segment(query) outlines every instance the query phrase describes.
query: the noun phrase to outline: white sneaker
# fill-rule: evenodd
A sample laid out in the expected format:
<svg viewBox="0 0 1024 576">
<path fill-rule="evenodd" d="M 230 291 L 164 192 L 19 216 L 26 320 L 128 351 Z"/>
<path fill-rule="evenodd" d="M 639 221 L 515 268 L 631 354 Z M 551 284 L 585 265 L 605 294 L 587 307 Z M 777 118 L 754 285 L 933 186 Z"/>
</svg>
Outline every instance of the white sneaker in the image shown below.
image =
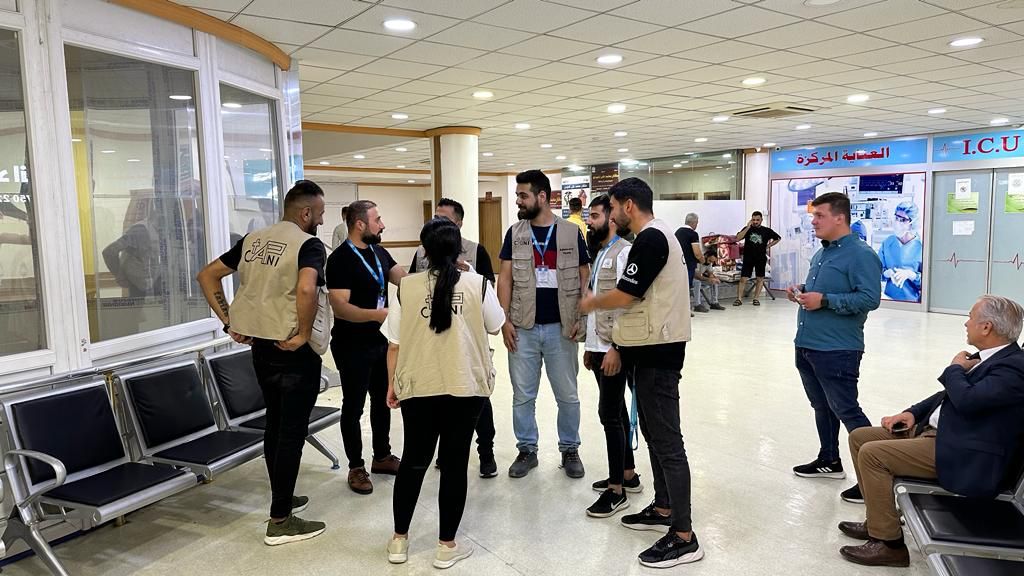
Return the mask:
<svg viewBox="0 0 1024 576">
<path fill-rule="evenodd" d="M 454 566 L 457 562 L 470 556 L 474 551 L 473 547 L 467 543 L 459 544 L 457 542 L 455 547 L 450 548 L 442 544 L 438 544 L 435 560 L 433 562 L 434 567 L 440 569 L 446 569 Z"/>
<path fill-rule="evenodd" d="M 388 557 L 388 561 L 393 564 L 398 564 L 405 563 L 408 558 L 408 553 L 409 543 L 408 538 L 398 538 L 392 537 L 387 546 Z"/>
</svg>

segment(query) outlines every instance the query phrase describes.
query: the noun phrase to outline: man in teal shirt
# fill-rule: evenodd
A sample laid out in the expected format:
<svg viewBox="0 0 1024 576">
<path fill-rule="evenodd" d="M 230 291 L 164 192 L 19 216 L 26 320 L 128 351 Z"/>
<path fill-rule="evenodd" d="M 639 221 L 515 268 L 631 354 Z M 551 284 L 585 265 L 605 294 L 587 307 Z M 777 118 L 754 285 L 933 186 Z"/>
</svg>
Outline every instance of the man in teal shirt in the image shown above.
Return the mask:
<svg viewBox="0 0 1024 576">
<path fill-rule="evenodd" d="M 851 232 L 849 197 L 838 193 L 827 193 L 814 199 L 812 225 L 823 246 L 812 258 L 805 283 L 787 288 L 787 297 L 800 305 L 796 338 L 796 365 L 813 411 L 821 449 L 813 462 L 793 468 L 797 476 L 840 479 L 845 478 L 839 452 L 839 427 L 841 421 L 849 432 L 871 424 L 858 404 L 858 387 L 859 368 L 864 349 L 863 327 L 869 312 L 879 307 L 881 294 L 880 276 L 882 269 L 879 257 L 871 247 Z M 857 486 L 843 493 L 844 499 L 862 501 Z"/>
</svg>

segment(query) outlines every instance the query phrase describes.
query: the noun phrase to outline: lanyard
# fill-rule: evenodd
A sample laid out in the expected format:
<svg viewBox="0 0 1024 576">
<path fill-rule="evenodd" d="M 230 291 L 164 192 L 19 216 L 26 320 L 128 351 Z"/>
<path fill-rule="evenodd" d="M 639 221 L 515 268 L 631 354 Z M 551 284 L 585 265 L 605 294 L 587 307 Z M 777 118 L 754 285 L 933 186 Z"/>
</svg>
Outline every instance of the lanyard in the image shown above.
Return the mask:
<svg viewBox="0 0 1024 576">
<path fill-rule="evenodd" d="M 595 259 L 591 274 L 590 287 L 593 291 L 596 285 L 596 279 L 604 257 L 608 251 L 620 238 L 615 234 L 612 239 L 605 248 L 602 249 L 597 255 Z"/>
<path fill-rule="evenodd" d="M 379 257 L 377 255 L 376 251 L 372 249 L 372 245 L 370 248 L 374 255 L 378 273 L 376 274 L 362 254 L 359 251 L 350 240 L 346 240 L 346 242 L 352 251 L 357 255 L 373 278 L 379 284 L 382 293 L 386 286 L 386 280 Z"/>
<path fill-rule="evenodd" d="M 539 252 L 541 265 L 543 268 L 545 254 L 554 230 L 556 224 L 552 224 L 548 231 L 546 239 L 542 247 L 535 235 L 532 226 L 530 227 L 534 248 Z"/>
</svg>

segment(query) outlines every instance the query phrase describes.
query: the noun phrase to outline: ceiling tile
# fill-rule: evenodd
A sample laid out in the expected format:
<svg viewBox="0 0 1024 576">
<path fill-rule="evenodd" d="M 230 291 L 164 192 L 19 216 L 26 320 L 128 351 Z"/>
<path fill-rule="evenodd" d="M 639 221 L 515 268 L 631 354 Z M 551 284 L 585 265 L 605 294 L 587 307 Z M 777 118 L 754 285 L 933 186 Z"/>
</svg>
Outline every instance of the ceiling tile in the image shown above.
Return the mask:
<svg viewBox="0 0 1024 576">
<path fill-rule="evenodd" d="M 438 96 L 449 95 L 460 89 L 450 84 L 446 84 L 419 80 L 414 80 L 393 88 L 397 91 Z"/>
<path fill-rule="evenodd" d="M 237 13 L 245 7 L 252 0 L 180 0 L 176 3 L 186 6 Z"/>
<path fill-rule="evenodd" d="M 636 64 L 620 68 L 623 72 L 647 74 L 654 76 L 657 75 L 668 75 L 675 74 L 689 70 L 705 67 L 706 63 L 666 56 L 664 56 Z"/>
<path fill-rule="evenodd" d="M 1024 36 L 1001 28 L 991 27 L 970 32 L 969 35 L 983 38 L 985 42 L 981 46 L 965 47 L 954 47 L 949 45 L 950 37 L 935 38 L 911 44 L 913 47 L 949 55 L 968 61 L 977 62 L 1009 56 L 1019 49 L 1019 43 L 1024 41 Z"/>
<path fill-rule="evenodd" d="M 552 80 L 557 81 L 570 81 L 600 73 L 600 71 L 594 68 L 560 62 L 553 62 L 521 73 L 522 76 Z"/>
<path fill-rule="evenodd" d="M 844 86 L 848 86 L 851 93 L 857 90 L 864 90 L 862 83 L 869 83 L 885 77 L 891 76 L 891 74 L 877 71 L 872 69 L 862 68 L 834 74 L 820 75 L 815 77 L 816 81 Z"/>
<path fill-rule="evenodd" d="M 568 82 L 564 82 L 551 85 L 547 87 L 536 89 L 538 93 L 557 95 L 567 97 L 577 97 L 582 96 L 596 92 L 601 91 L 603 87 L 591 86 Z"/>
<path fill-rule="evenodd" d="M 434 98 L 434 96 L 409 93 L 385 90 L 372 96 L 374 100 L 387 103 L 403 104 L 408 105 L 417 104 Z"/>
<path fill-rule="evenodd" d="M 902 62 L 876 66 L 877 69 L 898 74 L 906 74 L 923 71 L 933 70 L 941 68 L 961 65 L 963 62 L 947 56 L 935 56 Z"/>
<path fill-rule="evenodd" d="M 836 14 L 825 16 L 817 19 L 827 24 L 858 31 L 864 31 L 907 22 L 938 15 L 944 13 L 943 9 L 937 7 L 918 0 L 884 0 L 883 2 L 875 3 Z"/>
<path fill-rule="evenodd" d="M 862 6 L 876 3 L 880 0 L 849 0 L 821 6 L 809 6 L 805 4 L 805 0 L 764 0 L 757 4 L 763 8 L 809 19 L 816 18 L 833 13 L 848 10 Z"/>
<path fill-rule="evenodd" d="M 573 39 L 582 38 L 600 38 L 605 44 L 621 44 L 628 49 L 638 49 L 623 42 L 628 40 L 656 32 L 663 29 L 663 27 L 641 22 L 619 18 L 607 15 L 598 15 L 572 25 L 550 31 L 551 35 Z"/>
<path fill-rule="evenodd" d="M 489 71 L 506 74 L 514 74 L 526 70 L 544 65 L 547 61 L 537 59 L 498 53 L 489 53 L 461 64 L 460 67 L 474 70 Z"/>
<path fill-rule="evenodd" d="M 469 47 L 488 51 L 500 49 L 528 39 L 532 37 L 531 33 L 472 22 L 462 22 L 456 25 L 430 37 L 430 41 L 446 44 Z"/>
<path fill-rule="evenodd" d="M 410 62 L 388 58 L 382 58 L 359 68 L 358 71 L 373 74 L 403 78 L 414 79 L 438 72 L 442 71 L 445 67 L 427 64 Z"/>
<path fill-rule="evenodd" d="M 644 92 L 659 93 L 675 91 L 697 85 L 693 82 L 679 79 L 667 78 L 657 78 L 655 79 L 635 83 L 629 86 L 629 89 Z"/>
<path fill-rule="evenodd" d="M 577 83 L 590 85 L 603 86 L 609 88 L 614 88 L 622 86 L 628 86 L 633 83 L 654 79 L 654 76 L 616 71 L 607 71 L 578 80 Z"/>
<path fill-rule="evenodd" d="M 313 94 L 349 98 L 361 98 L 378 92 L 377 89 L 323 83 L 319 85 L 308 92 L 308 94 Z"/>
<path fill-rule="evenodd" d="M 413 43 L 414 40 L 358 31 L 339 29 L 335 29 L 311 44 L 312 47 L 376 56 L 384 56 Z"/>
<path fill-rule="evenodd" d="M 819 61 L 817 58 L 785 51 L 774 51 L 768 53 L 760 54 L 756 56 L 730 61 L 728 65 L 753 70 L 775 70 L 808 63 Z"/>
<path fill-rule="evenodd" d="M 676 56 L 684 57 L 689 59 L 712 63 L 721 63 L 762 54 L 767 50 L 763 47 L 732 40 L 726 40 L 700 47 L 688 49 L 680 53 L 675 53 Z"/>
<path fill-rule="evenodd" d="M 1024 21 L 1024 6 L 1019 2 L 1014 3 L 1013 8 L 1006 8 L 1000 7 L 1009 2 L 999 2 L 965 10 L 961 13 L 969 17 L 993 24 L 1003 26 L 1009 23 Z"/>
<path fill-rule="evenodd" d="M 893 26 L 872 30 L 869 34 L 884 38 L 896 38 L 905 43 L 913 42 L 940 37 L 953 36 L 974 30 L 986 28 L 986 24 L 978 20 L 967 18 L 958 14 L 949 13 Z"/>
<path fill-rule="evenodd" d="M 742 37 L 745 42 L 781 49 L 804 45 L 842 36 L 846 34 L 845 30 L 810 21 L 803 21 L 796 23 Z"/>
<path fill-rule="evenodd" d="M 999 70 L 974 64 L 944 68 L 928 71 L 913 73 L 912 76 L 923 80 L 934 81 L 945 81 L 960 78 L 978 75 L 980 73 L 998 72 Z"/>
<path fill-rule="evenodd" d="M 592 67 L 599 70 L 607 70 L 642 62 L 655 58 L 657 56 L 649 53 L 622 49 L 619 47 L 609 47 L 584 53 L 570 58 L 564 59 L 564 62 Z M 622 56 L 624 60 L 620 64 L 612 66 L 604 65 L 597 63 L 596 60 L 599 56 L 609 53 L 614 53 Z"/>
<path fill-rule="evenodd" d="M 856 69 L 856 66 L 841 63 L 833 61 L 819 61 L 781 68 L 777 70 L 779 73 L 800 78 L 813 78 L 823 75 L 840 73 Z"/>
<path fill-rule="evenodd" d="M 500 50 L 505 53 L 548 60 L 561 60 L 587 52 L 602 49 L 600 45 L 546 35 L 540 35 L 517 43 Z"/>
<path fill-rule="evenodd" d="M 454 84 L 466 86 L 481 85 L 491 82 L 503 77 L 505 75 L 482 71 L 471 70 L 460 68 L 449 68 L 422 78 L 424 80 L 434 82 Z"/>
<path fill-rule="evenodd" d="M 703 68 L 687 71 L 679 74 L 673 75 L 671 77 L 684 80 L 699 82 L 710 82 L 743 75 L 754 72 L 752 70 L 729 66 L 708 66 Z"/>
<path fill-rule="evenodd" d="M 594 16 L 594 12 L 538 0 L 514 0 L 477 17 L 473 19 L 478 22 L 538 33 L 545 33 L 555 29 L 560 29 L 589 17 Z"/>
<path fill-rule="evenodd" d="M 618 44 L 624 48 L 658 54 L 666 54 L 683 53 L 692 48 L 698 48 L 719 42 L 720 38 L 678 29 L 665 29 L 647 34 Z"/>
<path fill-rule="evenodd" d="M 369 4 L 353 0 L 334 0 L 327 3 L 315 0 L 291 0 L 285 3 L 278 0 L 252 0 L 241 13 L 250 15 L 276 18 L 323 25 L 335 26 L 371 8 Z"/>
<path fill-rule="evenodd" d="M 310 81 L 318 83 L 330 80 L 339 76 L 342 72 L 335 69 L 321 68 L 313 66 L 299 65 L 299 75 L 300 81 Z"/>
<path fill-rule="evenodd" d="M 635 2 L 637 0 L 544 0 L 545 2 L 596 11 L 601 12 L 609 11 Z"/>
<path fill-rule="evenodd" d="M 536 106 L 540 106 L 565 99 L 563 97 L 532 93 L 522 93 L 503 99 L 501 102 L 506 104 Z M 534 113 L 539 113 L 538 110 L 533 110 Z"/>
<path fill-rule="evenodd" d="M 437 15 L 414 12 L 401 8 L 381 5 L 377 5 L 342 24 L 340 28 L 383 35 L 389 37 L 411 39 L 422 39 L 458 24 L 459 20 Z M 412 30 L 407 32 L 394 32 L 386 30 L 383 26 L 384 22 L 391 19 L 407 19 L 416 23 L 416 27 Z"/>
<path fill-rule="evenodd" d="M 839 62 L 860 66 L 871 66 L 883 63 L 891 64 L 933 56 L 933 53 L 908 46 L 902 45 L 898 45 L 878 50 L 854 54 L 850 56 L 836 58 Z"/>
<path fill-rule="evenodd" d="M 640 0 L 611 12 L 614 15 L 666 26 L 674 26 L 723 12 L 739 6 L 739 4 L 723 0 L 710 1 L 704 0 Z"/>
<path fill-rule="evenodd" d="M 330 31 L 331 27 L 253 16 L 242 15 L 235 18 L 231 23 L 256 33 L 264 39 L 274 42 L 280 42 L 301 45 L 306 44 Z"/>
<path fill-rule="evenodd" d="M 781 13 L 773 12 L 752 6 L 747 6 L 681 25 L 683 29 L 729 38 L 734 38 L 793 23 L 799 19 Z"/>
<path fill-rule="evenodd" d="M 299 49 L 292 55 L 300 61 L 300 65 L 310 65 L 322 68 L 331 68 L 341 70 L 351 70 L 370 62 L 375 58 L 371 56 L 308 47 Z"/>
<path fill-rule="evenodd" d="M 920 84 L 921 80 L 906 76 L 889 76 L 888 78 L 882 77 L 876 80 L 872 80 L 860 83 L 860 88 L 864 90 L 885 90 L 891 88 L 895 88 L 910 85 Z"/>
<path fill-rule="evenodd" d="M 399 78 L 366 73 L 359 70 L 359 72 L 348 72 L 334 79 L 331 83 L 352 86 L 358 86 L 366 88 L 375 88 L 379 90 L 385 90 L 397 86 L 406 82 L 406 80 Z"/>
<path fill-rule="evenodd" d="M 388 6 L 406 8 L 420 12 L 458 18 L 465 18 L 469 15 L 474 15 L 483 13 L 506 2 L 506 0 L 383 0 L 380 3 Z M 312 0 L 321 4 L 323 0 Z"/>
<path fill-rule="evenodd" d="M 893 46 L 893 42 L 862 34 L 852 34 L 830 40 L 792 48 L 790 50 L 797 53 L 824 59 L 828 59 L 846 56 L 851 56 Z"/>
<path fill-rule="evenodd" d="M 554 80 L 546 79 L 530 78 L 522 76 L 508 76 L 479 85 L 484 88 L 494 88 L 517 92 L 525 92 L 547 87 L 551 86 L 560 82 Z"/>
<path fill-rule="evenodd" d="M 482 55 L 484 51 L 471 48 L 454 46 L 425 41 L 421 41 L 390 54 L 390 58 L 446 66 L 454 66 Z"/>
</svg>

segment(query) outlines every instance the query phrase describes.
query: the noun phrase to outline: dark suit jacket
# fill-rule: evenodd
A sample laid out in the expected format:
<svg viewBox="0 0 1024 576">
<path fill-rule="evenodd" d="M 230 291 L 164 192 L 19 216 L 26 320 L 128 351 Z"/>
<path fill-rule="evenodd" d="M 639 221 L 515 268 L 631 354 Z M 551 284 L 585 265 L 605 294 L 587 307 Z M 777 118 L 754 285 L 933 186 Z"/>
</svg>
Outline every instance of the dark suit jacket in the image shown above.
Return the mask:
<svg viewBox="0 0 1024 576">
<path fill-rule="evenodd" d="M 1014 342 L 969 372 L 956 365 L 949 366 L 938 379 L 945 389 L 906 410 L 915 416 L 918 434 L 928 423 L 929 416 L 942 405 L 936 440 L 936 468 L 940 486 L 955 493 L 969 497 L 992 498 L 1020 475 L 1020 458 L 1024 450 L 1024 351 Z"/>
</svg>

